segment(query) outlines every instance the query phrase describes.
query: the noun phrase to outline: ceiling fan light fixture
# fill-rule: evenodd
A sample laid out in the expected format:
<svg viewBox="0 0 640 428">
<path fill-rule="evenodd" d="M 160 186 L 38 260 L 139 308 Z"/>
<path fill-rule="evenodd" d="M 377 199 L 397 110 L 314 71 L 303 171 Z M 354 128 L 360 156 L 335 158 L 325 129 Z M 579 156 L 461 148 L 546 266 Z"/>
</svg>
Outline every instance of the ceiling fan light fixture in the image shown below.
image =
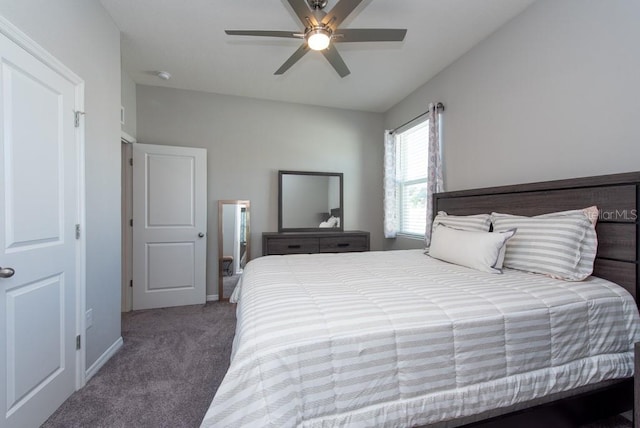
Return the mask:
<svg viewBox="0 0 640 428">
<path fill-rule="evenodd" d="M 306 40 L 309 48 L 316 51 L 320 51 L 325 49 L 330 45 L 331 35 L 330 31 L 324 28 L 316 28 L 308 31 L 305 35 Z"/>
</svg>

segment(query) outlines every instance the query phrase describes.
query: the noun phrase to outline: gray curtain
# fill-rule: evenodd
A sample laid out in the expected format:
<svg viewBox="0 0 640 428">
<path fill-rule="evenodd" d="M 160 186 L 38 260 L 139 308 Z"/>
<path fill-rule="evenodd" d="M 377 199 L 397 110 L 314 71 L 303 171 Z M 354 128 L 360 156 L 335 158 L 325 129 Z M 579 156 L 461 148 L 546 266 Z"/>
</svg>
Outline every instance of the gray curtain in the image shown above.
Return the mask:
<svg viewBox="0 0 640 428">
<path fill-rule="evenodd" d="M 396 153 L 393 134 L 391 130 L 385 130 L 384 137 L 384 180 L 383 184 L 384 196 L 384 234 L 385 238 L 396 238 L 398 226 L 397 219 L 396 194 L 396 162 L 395 158 Z"/>
<path fill-rule="evenodd" d="M 426 225 L 425 236 L 425 246 L 429 248 L 431 236 L 431 230 L 433 215 L 433 194 L 444 191 L 442 165 L 442 160 L 440 146 L 440 125 L 438 108 L 436 104 L 430 103 L 428 112 L 429 127 L 428 170 L 427 193 Z"/>
</svg>

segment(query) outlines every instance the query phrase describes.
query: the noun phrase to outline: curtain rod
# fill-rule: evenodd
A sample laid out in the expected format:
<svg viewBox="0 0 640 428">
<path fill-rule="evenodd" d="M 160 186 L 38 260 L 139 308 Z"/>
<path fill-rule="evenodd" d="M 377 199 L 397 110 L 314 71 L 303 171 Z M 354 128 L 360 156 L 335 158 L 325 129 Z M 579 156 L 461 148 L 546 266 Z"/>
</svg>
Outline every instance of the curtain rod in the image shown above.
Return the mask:
<svg viewBox="0 0 640 428">
<path fill-rule="evenodd" d="M 399 129 L 422 117 L 428 114 L 429 114 L 430 110 L 425 111 L 427 112 L 422 113 L 408 121 L 397 127 L 391 130 L 390 129 L 390 133 L 394 133 L 395 132 Z M 440 111 L 444 111 L 445 107 L 443 103 L 439 102 L 436 105 L 436 109 Z"/>
</svg>

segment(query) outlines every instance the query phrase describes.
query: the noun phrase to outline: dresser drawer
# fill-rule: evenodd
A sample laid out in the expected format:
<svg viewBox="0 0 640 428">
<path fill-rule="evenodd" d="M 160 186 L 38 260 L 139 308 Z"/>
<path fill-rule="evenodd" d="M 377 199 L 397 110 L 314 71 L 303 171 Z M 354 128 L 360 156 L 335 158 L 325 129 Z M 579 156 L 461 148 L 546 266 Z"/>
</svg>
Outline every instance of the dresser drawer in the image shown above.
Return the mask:
<svg viewBox="0 0 640 428">
<path fill-rule="evenodd" d="M 267 254 L 273 255 L 296 254 L 300 254 L 315 253 L 319 252 L 318 238 L 296 238 L 292 237 L 290 238 L 271 238 L 267 240 Z"/>
<path fill-rule="evenodd" d="M 262 233 L 262 248 L 264 256 L 271 255 L 300 254 L 358 252 L 369 251 L 369 233 L 364 231 L 328 232 L 288 232 L 284 233 L 266 232 Z"/>
<path fill-rule="evenodd" d="M 341 237 L 333 236 L 331 237 L 323 237 L 319 238 L 319 252 L 326 252 L 335 253 L 340 252 L 352 252 L 369 251 L 368 236 L 347 236 Z"/>
</svg>

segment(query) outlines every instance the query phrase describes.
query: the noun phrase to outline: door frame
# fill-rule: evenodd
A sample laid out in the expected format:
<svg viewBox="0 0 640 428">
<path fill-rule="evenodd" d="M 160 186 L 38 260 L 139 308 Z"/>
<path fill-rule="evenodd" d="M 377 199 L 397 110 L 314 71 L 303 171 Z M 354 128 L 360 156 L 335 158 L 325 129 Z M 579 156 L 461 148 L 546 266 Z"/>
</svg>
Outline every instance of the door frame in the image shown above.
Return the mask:
<svg viewBox="0 0 640 428">
<path fill-rule="evenodd" d="M 78 161 L 76 166 L 77 182 L 77 190 L 76 213 L 77 221 L 80 226 L 80 238 L 76 240 L 75 254 L 76 264 L 75 280 L 76 285 L 75 320 L 76 336 L 80 335 L 82 345 L 79 350 L 75 351 L 76 368 L 75 373 L 75 389 L 78 390 L 86 384 L 86 332 L 85 328 L 86 294 L 86 222 L 85 189 L 85 134 L 84 111 L 84 93 L 85 85 L 84 80 L 75 73 L 4 17 L 0 15 L 0 33 L 69 82 L 74 86 L 75 98 L 74 108 L 78 115 L 79 119 L 78 125 L 75 129 L 75 141 Z"/>
<path fill-rule="evenodd" d="M 121 312 L 128 312 L 132 311 L 132 289 L 130 285 L 133 278 L 133 259 L 132 254 L 133 234 L 132 225 L 129 223 L 133 216 L 132 196 L 133 186 L 133 169 L 131 163 L 133 155 L 132 146 L 138 142 L 135 138 L 121 130 L 121 166 L 122 170 L 121 179 L 121 195 L 122 219 L 121 223 L 122 233 L 122 257 Z"/>
</svg>

